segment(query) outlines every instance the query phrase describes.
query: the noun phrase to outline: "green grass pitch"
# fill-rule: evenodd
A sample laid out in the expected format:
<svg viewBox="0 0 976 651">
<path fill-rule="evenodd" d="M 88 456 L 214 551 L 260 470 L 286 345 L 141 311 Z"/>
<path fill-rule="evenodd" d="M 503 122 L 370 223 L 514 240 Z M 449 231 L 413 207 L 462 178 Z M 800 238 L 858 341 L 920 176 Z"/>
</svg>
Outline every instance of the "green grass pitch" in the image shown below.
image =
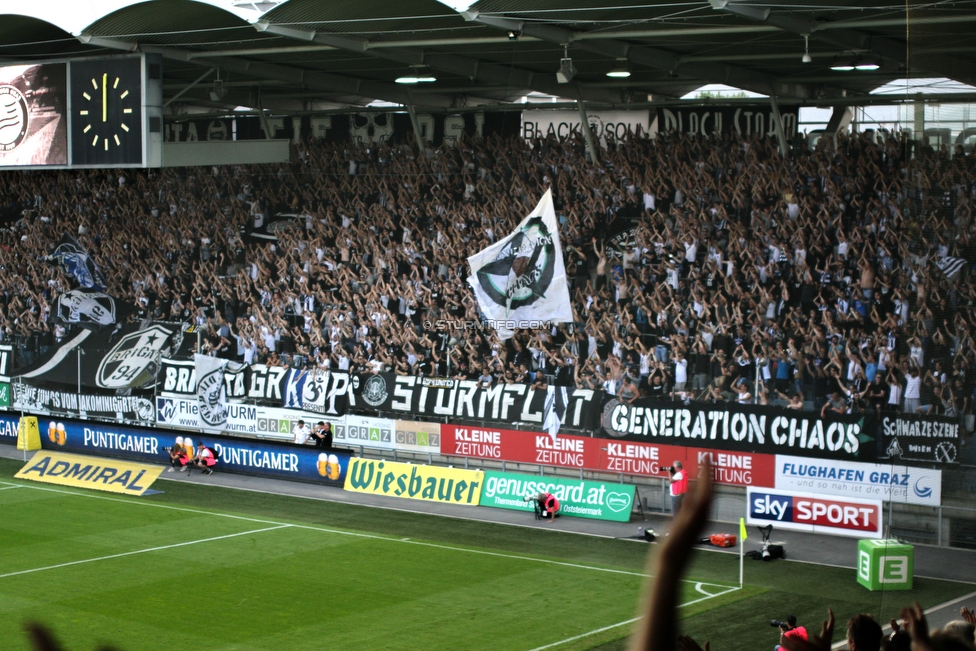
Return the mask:
<svg viewBox="0 0 976 651">
<path fill-rule="evenodd" d="M 286 651 L 359 649 L 500 651 L 622 649 L 638 602 L 647 545 L 643 544 L 165 481 L 155 484 L 166 493 L 135 498 L 12 480 L 21 463 L 0 459 L 0 637 L 6 650 L 28 649 L 22 626 L 27 620 L 47 623 L 70 651 L 89 650 L 106 641 L 128 651 L 184 649 Z M 855 584 L 854 571 L 794 563 L 746 563 L 746 589 L 737 590 L 738 557 L 699 551 L 683 590 L 683 630 L 719 649 L 771 648 L 777 639 L 767 620 L 792 612 L 809 624 L 820 621 L 830 604 L 841 621 L 863 610 L 886 618 L 913 599 L 927 607 L 973 591 L 972 584 L 917 579 L 913 593 L 872 594 Z"/>
</svg>

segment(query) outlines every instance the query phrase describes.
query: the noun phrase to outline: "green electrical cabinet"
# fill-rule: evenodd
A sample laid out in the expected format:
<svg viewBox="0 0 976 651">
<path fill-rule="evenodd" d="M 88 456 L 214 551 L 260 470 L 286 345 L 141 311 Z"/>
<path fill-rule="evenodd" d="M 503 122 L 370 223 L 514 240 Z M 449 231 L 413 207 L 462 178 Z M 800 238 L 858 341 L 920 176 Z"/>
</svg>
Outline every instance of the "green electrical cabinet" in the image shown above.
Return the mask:
<svg viewBox="0 0 976 651">
<path fill-rule="evenodd" d="M 865 539 L 858 542 L 857 574 L 857 582 L 871 591 L 890 590 L 911 590 L 913 586 L 913 564 L 914 546 L 892 539 Z"/>
</svg>

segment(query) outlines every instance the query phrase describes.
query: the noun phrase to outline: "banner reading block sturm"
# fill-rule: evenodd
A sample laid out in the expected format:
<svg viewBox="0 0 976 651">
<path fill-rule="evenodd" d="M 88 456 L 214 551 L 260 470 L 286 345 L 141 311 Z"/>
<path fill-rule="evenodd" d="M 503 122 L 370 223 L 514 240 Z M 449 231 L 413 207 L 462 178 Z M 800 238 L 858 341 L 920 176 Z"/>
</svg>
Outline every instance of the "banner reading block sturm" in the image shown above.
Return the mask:
<svg viewBox="0 0 976 651">
<path fill-rule="evenodd" d="M 542 492 L 552 493 L 561 503 L 559 514 L 576 517 L 624 522 L 629 522 L 635 494 L 635 486 L 602 482 L 549 477 L 544 478 L 521 474 L 486 471 L 480 505 L 513 510 L 532 511 L 534 507 L 531 502 L 526 502 L 524 498 L 534 496 Z"/>
<path fill-rule="evenodd" d="M 351 461 L 346 477 L 344 489 L 348 491 L 457 504 L 478 505 L 484 480 L 484 472 L 359 458 L 355 458 Z"/>
<path fill-rule="evenodd" d="M 151 485 L 163 470 L 163 466 L 149 465 L 83 455 L 78 455 L 46 451 L 40 451 L 14 476 L 17 478 L 62 485 L 135 495 L 142 495 Z"/>
</svg>

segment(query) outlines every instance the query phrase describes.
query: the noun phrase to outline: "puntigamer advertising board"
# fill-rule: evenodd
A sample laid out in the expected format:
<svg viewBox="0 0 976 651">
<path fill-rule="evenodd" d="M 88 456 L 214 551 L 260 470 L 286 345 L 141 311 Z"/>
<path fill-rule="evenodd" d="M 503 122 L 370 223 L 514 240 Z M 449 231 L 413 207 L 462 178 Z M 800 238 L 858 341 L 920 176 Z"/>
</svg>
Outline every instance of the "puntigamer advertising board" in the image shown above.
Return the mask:
<svg viewBox="0 0 976 651">
<path fill-rule="evenodd" d="M 486 471 L 479 505 L 498 508 L 533 512 L 533 503 L 524 499 L 534 497 L 540 493 L 552 493 L 560 502 L 559 515 L 623 522 L 629 522 L 635 494 L 635 486 L 595 481 L 577 480 L 553 477 L 541 477 L 521 474 Z"/>
<path fill-rule="evenodd" d="M 41 418 L 39 424 L 43 448 L 116 457 L 165 464 L 170 463 L 166 448 L 174 446 L 177 436 L 196 445 L 204 444 L 220 453 L 215 470 L 314 482 L 339 486 L 343 485 L 351 454 L 343 450 L 324 450 L 317 448 L 219 436 L 212 436 L 119 426 L 110 424 Z"/>
</svg>

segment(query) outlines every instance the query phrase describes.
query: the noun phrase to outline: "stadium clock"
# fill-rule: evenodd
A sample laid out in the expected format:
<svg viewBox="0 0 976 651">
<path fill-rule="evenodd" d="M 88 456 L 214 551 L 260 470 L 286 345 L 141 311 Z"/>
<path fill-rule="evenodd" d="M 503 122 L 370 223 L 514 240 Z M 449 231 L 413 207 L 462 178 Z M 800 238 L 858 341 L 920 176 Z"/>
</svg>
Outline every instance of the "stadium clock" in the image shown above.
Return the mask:
<svg viewBox="0 0 976 651">
<path fill-rule="evenodd" d="M 72 163 L 76 165 L 138 165 L 143 161 L 142 99 L 142 58 L 121 58 L 72 61 L 71 66 L 71 119 Z"/>
</svg>

